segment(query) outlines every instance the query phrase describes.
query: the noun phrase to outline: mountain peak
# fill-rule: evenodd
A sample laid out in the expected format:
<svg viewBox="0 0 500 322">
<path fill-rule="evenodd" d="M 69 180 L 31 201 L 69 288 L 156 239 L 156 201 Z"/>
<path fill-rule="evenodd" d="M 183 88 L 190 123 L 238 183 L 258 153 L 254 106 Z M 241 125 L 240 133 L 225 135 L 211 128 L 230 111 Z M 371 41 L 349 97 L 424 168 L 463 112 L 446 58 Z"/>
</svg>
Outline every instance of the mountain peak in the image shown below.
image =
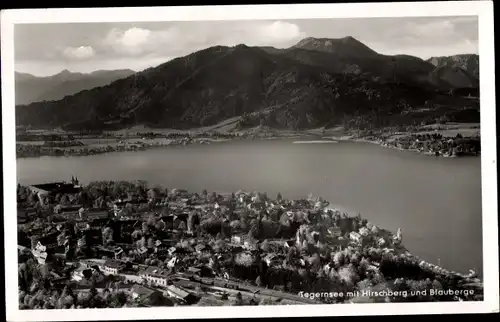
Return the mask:
<svg viewBox="0 0 500 322">
<path fill-rule="evenodd" d="M 345 42 L 349 42 L 353 41 L 360 42 L 353 37 L 351 36 L 347 36 L 340 39 L 341 40 Z"/>
<path fill-rule="evenodd" d="M 236 49 L 244 49 L 249 48 L 247 45 L 243 44 L 239 44 L 233 47 Z"/>
<path fill-rule="evenodd" d="M 346 37 L 334 39 L 328 38 L 319 38 L 309 37 L 302 40 L 291 48 L 296 48 L 326 52 L 343 56 L 369 56 L 376 55 L 376 52 L 353 37 L 351 36 L 346 36 Z"/>
<path fill-rule="evenodd" d="M 62 70 L 59 74 L 60 75 L 69 75 L 73 73 L 67 69 Z"/>
</svg>

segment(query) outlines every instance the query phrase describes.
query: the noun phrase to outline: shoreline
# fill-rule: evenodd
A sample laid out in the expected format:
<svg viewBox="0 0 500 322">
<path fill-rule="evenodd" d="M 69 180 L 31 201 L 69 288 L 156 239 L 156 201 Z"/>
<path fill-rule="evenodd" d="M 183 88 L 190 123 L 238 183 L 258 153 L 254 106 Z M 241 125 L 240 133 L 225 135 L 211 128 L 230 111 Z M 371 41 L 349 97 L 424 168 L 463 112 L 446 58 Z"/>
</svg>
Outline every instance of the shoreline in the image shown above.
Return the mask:
<svg viewBox="0 0 500 322">
<path fill-rule="evenodd" d="M 232 137 L 219 138 L 207 137 L 194 137 L 189 134 L 179 134 L 177 138 L 153 138 L 149 139 L 127 138 L 121 140 L 116 137 L 111 140 L 117 140 L 111 144 L 99 146 L 92 146 L 92 144 L 85 144 L 76 139 L 74 145 L 60 146 L 49 146 L 42 144 L 30 144 L 16 143 L 16 159 L 33 158 L 45 156 L 63 156 L 67 157 L 72 156 L 88 156 L 92 155 L 116 152 L 137 152 L 155 148 L 160 148 L 172 146 L 183 146 L 195 144 L 212 144 L 232 141 L 263 140 L 275 140 L 296 139 L 292 144 L 331 144 L 341 142 L 352 142 L 376 144 L 381 147 L 402 151 L 417 152 L 424 155 L 449 158 L 473 156 L 480 156 L 480 151 L 472 153 L 464 152 L 451 152 L 451 147 L 445 153 L 443 149 L 437 150 L 426 150 L 422 147 L 418 148 L 414 148 L 410 147 L 406 148 L 397 145 L 399 140 L 411 138 L 419 134 L 406 133 L 400 134 L 398 138 L 390 135 L 385 139 L 377 138 L 370 139 L 353 135 L 329 136 L 307 132 L 272 133 L 268 132 L 262 132 L 260 133 L 240 133 L 232 134 Z M 443 137 L 433 141 L 438 143 L 449 144 L 446 142 L 457 138 L 449 137 Z M 93 137 L 92 139 L 99 140 L 108 138 L 107 137 Z M 164 140 L 167 142 L 153 142 L 148 140 Z M 466 137 L 461 140 L 469 140 L 474 139 L 471 137 Z"/>
<path fill-rule="evenodd" d="M 384 148 L 400 151 L 413 152 L 424 155 L 429 156 L 441 157 L 446 158 L 471 157 L 481 157 L 480 151 L 479 153 L 471 154 L 466 153 L 458 155 L 456 154 L 443 153 L 439 151 L 424 151 L 423 149 L 411 148 L 405 148 L 390 144 L 391 141 L 384 140 L 380 139 L 369 139 L 361 138 L 350 135 L 351 136 L 336 136 L 322 137 L 325 139 L 330 139 L 338 141 L 364 143 L 374 144 Z M 407 134 L 403 137 L 410 137 L 410 134 Z"/>
</svg>

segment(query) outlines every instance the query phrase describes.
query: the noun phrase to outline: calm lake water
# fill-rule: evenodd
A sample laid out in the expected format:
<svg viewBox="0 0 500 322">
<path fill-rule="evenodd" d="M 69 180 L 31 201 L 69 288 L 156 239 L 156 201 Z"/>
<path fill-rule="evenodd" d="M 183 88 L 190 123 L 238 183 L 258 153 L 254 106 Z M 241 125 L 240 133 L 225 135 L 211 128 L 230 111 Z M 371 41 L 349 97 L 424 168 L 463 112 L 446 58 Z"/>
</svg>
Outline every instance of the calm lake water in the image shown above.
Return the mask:
<svg viewBox="0 0 500 322">
<path fill-rule="evenodd" d="M 160 184 L 169 188 L 185 188 L 191 191 L 203 190 L 225 192 L 241 190 L 267 192 L 271 197 L 280 191 L 285 198 L 297 198 L 306 197 L 311 193 L 315 196 L 322 196 L 333 204 L 355 215 L 357 212 L 378 226 L 395 231 L 401 226 L 403 233 L 403 243 L 414 254 L 426 260 L 454 270 L 466 272 L 471 268 L 475 268 L 480 275 L 482 271 L 482 231 L 480 158 L 459 158 L 451 159 L 430 157 L 413 153 L 382 148 L 374 144 L 346 142 L 335 144 L 295 144 L 287 140 L 265 140 L 261 141 L 229 142 L 208 145 L 192 145 L 161 148 L 138 152 L 113 153 L 82 157 L 49 157 L 17 159 L 18 181 L 22 184 L 29 184 L 69 179 L 76 174 L 82 183 L 95 180 L 145 180 L 152 184 Z"/>
</svg>

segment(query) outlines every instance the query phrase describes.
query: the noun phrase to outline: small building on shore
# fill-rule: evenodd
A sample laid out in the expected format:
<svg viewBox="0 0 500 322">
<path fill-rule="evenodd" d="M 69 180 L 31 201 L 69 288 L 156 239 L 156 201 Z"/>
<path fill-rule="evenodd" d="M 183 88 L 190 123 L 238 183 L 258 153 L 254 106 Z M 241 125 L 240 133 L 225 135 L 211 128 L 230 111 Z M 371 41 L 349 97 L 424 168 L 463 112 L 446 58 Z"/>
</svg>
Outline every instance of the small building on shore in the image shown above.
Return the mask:
<svg viewBox="0 0 500 322">
<path fill-rule="evenodd" d="M 28 189 L 40 197 L 45 196 L 54 196 L 59 193 L 64 194 L 75 194 L 81 191 L 81 187 L 79 185 L 78 179 L 72 177 L 72 182 L 70 183 L 64 181 L 38 184 L 28 186 Z"/>
</svg>

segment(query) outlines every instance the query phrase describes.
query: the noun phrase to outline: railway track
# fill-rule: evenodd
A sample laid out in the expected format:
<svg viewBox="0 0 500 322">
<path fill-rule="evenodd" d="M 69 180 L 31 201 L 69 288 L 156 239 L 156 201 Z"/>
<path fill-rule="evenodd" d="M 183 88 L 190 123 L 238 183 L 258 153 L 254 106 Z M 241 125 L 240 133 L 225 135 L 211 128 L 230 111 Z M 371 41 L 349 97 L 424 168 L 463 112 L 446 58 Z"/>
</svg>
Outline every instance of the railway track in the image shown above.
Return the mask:
<svg viewBox="0 0 500 322">
<path fill-rule="evenodd" d="M 294 294 L 278 291 L 268 289 L 247 284 L 238 281 L 219 278 L 199 277 L 194 275 L 184 274 L 179 274 L 177 278 L 187 282 L 193 283 L 221 290 L 226 290 L 232 292 L 247 292 L 253 294 L 258 294 L 278 299 L 279 298 L 301 303 L 308 304 L 320 304 L 320 302 L 303 297 Z"/>
</svg>

